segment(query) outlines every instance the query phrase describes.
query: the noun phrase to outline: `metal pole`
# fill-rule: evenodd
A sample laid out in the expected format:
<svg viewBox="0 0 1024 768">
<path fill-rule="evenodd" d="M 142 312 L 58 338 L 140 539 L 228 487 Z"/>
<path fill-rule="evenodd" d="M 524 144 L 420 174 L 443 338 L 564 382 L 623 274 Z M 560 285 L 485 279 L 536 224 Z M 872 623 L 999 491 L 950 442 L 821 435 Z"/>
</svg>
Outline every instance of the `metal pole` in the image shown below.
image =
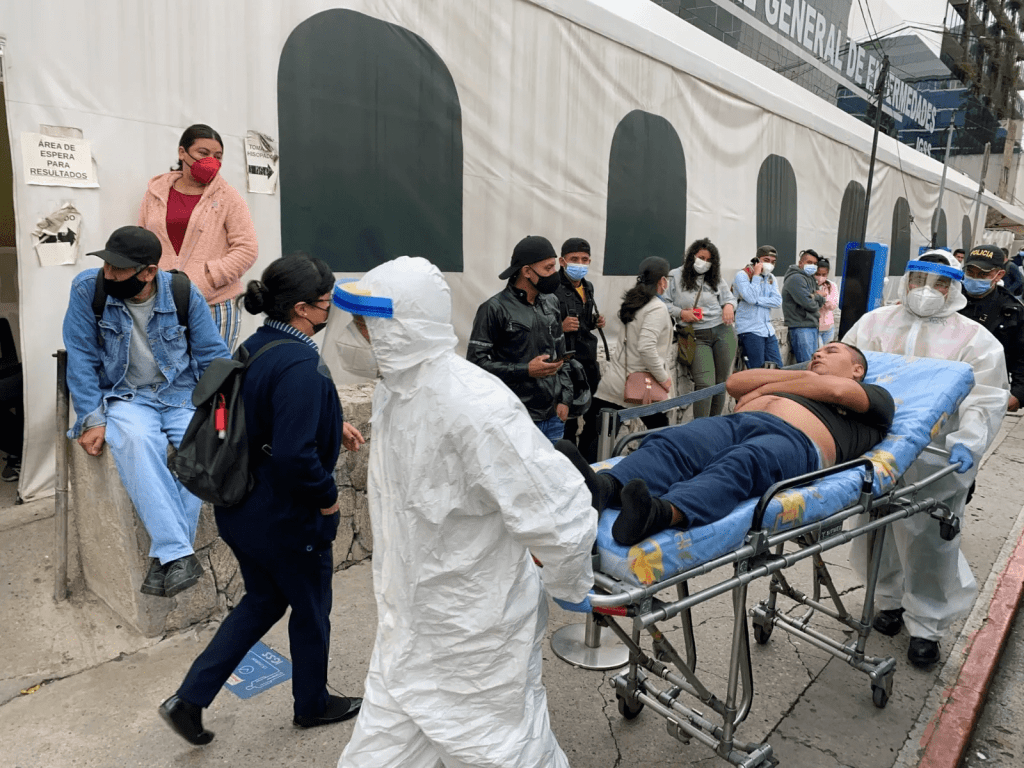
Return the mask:
<svg viewBox="0 0 1024 768">
<path fill-rule="evenodd" d="M 59 349 L 54 356 L 57 360 L 56 427 L 56 481 L 55 504 L 55 574 L 54 597 L 57 602 L 67 599 L 68 545 L 68 442 L 66 434 L 69 417 L 69 392 L 67 382 L 67 350 Z"/>
<path fill-rule="evenodd" d="M 873 138 L 865 198 L 861 235 L 859 241 L 862 248 L 866 242 L 869 212 L 879 131 L 884 102 L 885 89 L 889 67 L 889 59 L 887 55 L 883 59 L 882 68 L 879 74 L 875 90 L 877 98 L 876 112 L 874 125 Z"/>
<path fill-rule="evenodd" d="M 942 204 L 947 174 L 948 165 L 954 126 L 951 120 L 948 131 L 944 162 L 939 191 L 937 206 L 932 218 L 931 239 L 931 247 L 936 248 L 937 231 L 939 216 L 942 209 Z"/>
<path fill-rule="evenodd" d="M 973 242 L 978 241 L 977 234 L 978 218 L 980 210 L 980 199 L 985 189 L 988 166 L 990 157 L 991 144 L 989 141 L 985 146 L 983 162 L 977 195 L 976 196 L 974 207 L 973 221 L 971 230 L 972 244 L 965 244 L 965 249 L 969 251 L 973 246 Z"/>
</svg>

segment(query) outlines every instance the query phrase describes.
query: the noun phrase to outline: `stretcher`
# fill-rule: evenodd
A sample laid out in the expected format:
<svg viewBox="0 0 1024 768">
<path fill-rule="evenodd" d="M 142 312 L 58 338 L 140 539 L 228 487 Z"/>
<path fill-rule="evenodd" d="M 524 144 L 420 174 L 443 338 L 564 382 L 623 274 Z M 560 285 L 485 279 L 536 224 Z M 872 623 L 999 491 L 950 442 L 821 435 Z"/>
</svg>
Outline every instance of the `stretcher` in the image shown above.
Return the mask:
<svg viewBox="0 0 1024 768">
<path fill-rule="evenodd" d="M 618 510 L 604 510 L 600 520 L 595 557 L 595 588 L 589 597 L 588 644 L 607 627 L 628 650 L 628 667 L 612 679 L 621 716 L 632 720 L 646 708 L 665 719 L 670 733 L 683 742 L 700 741 L 729 763 L 747 768 L 777 764 L 769 744 L 738 740 L 736 730 L 750 712 L 754 691 L 748 627 L 748 618 L 757 644 L 767 644 L 775 627 L 840 659 L 868 676 L 874 706 L 885 707 L 892 692 L 896 660 L 867 654 L 881 547 L 889 523 L 916 514 L 929 514 L 937 520 L 936 533 L 950 541 L 959 531 L 959 521 L 945 505 L 928 496 L 928 485 L 959 467 L 951 464 L 913 485 L 900 480 L 974 385 L 970 365 L 930 359 L 911 359 L 883 353 L 867 353 L 869 372 L 866 381 L 885 387 L 894 397 L 897 411 L 889 435 L 878 445 L 859 459 L 778 483 L 758 499 L 750 499 L 713 524 L 685 531 L 668 529 L 630 548 L 616 544 L 610 532 Z M 691 610 L 700 603 L 725 595 L 731 596 L 733 623 L 728 665 L 723 692 L 716 693 L 697 675 L 697 653 Z M 845 607 L 821 554 L 861 536 L 872 536 L 862 611 L 857 616 Z M 813 587 L 809 596 L 793 586 L 784 571 L 804 560 L 811 560 Z M 678 399 L 618 412 L 618 422 L 681 404 Z M 659 626 L 679 616 L 685 647 L 679 653 Z M 847 639 L 839 641 L 810 624 L 818 613 L 837 623 Z M 767 578 L 769 595 L 748 610 L 748 587 L 756 580 Z M 707 574 L 713 583 L 691 592 L 691 580 Z M 782 608 L 782 600 L 807 609 L 800 616 Z M 642 433 L 626 436 L 614 450 L 643 437 Z M 621 459 L 617 457 L 594 466 L 599 470 Z"/>
</svg>

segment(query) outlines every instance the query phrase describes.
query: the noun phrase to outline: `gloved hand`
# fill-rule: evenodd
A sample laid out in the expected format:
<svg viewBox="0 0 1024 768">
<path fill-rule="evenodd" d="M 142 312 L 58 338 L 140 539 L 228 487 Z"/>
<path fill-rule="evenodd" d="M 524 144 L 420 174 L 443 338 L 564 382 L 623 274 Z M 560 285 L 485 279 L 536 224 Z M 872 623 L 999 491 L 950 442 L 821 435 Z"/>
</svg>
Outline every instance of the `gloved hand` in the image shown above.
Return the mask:
<svg viewBox="0 0 1024 768">
<path fill-rule="evenodd" d="M 589 595 L 582 601 L 577 603 L 573 603 L 557 598 L 553 598 L 558 605 L 565 610 L 573 612 L 588 613 L 594 612 L 592 606 L 589 600 Z"/>
<path fill-rule="evenodd" d="M 972 468 L 974 463 L 972 455 L 965 445 L 961 444 L 955 444 L 951 450 L 949 463 L 953 464 L 957 462 L 961 462 L 960 468 L 956 470 L 956 474 L 963 474 Z"/>
</svg>

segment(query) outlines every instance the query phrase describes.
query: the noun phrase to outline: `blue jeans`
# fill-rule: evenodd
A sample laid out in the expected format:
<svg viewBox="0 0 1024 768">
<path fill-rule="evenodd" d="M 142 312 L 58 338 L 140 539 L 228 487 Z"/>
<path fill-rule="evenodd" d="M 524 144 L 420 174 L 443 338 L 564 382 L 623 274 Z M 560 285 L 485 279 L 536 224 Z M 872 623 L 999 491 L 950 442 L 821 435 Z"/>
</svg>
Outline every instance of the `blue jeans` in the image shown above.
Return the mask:
<svg viewBox="0 0 1024 768">
<path fill-rule="evenodd" d="M 835 332 L 834 326 L 824 331 L 819 330 L 820 346 L 824 346 L 830 343 L 833 339 Z"/>
<path fill-rule="evenodd" d="M 788 338 L 791 350 L 797 363 L 801 363 L 809 361 L 811 357 L 818 347 L 818 330 L 815 326 L 811 328 L 790 328 L 788 331 Z"/>
<path fill-rule="evenodd" d="M 564 437 L 565 427 L 565 423 L 556 414 L 547 420 L 534 422 L 540 430 L 553 444 Z"/>
<path fill-rule="evenodd" d="M 819 469 L 820 461 L 817 446 L 801 432 L 776 416 L 759 412 L 743 412 L 725 416 L 701 418 L 680 426 L 655 433 L 643 441 L 640 448 L 606 471 L 624 485 L 636 477 L 645 481 L 652 496 L 666 499 L 686 517 L 687 527 L 705 525 L 726 517 L 744 500 L 760 496 L 774 483 Z"/>
<path fill-rule="evenodd" d="M 763 368 L 766 361 L 773 362 L 778 366 L 783 367 L 777 339 L 774 335 L 768 336 L 762 336 L 752 333 L 742 333 L 737 335 L 746 360 L 747 369 Z"/>
<path fill-rule="evenodd" d="M 157 558 L 164 564 L 193 553 L 193 546 L 202 502 L 179 484 L 167 467 L 167 452 L 168 442 L 178 447 L 194 412 L 191 408 L 169 406 L 158 402 L 152 392 L 143 389 L 137 391 L 133 399 L 110 399 L 107 404 L 105 439 L 110 448 L 122 482 L 138 513 L 151 539 L 149 556 Z"/>
</svg>

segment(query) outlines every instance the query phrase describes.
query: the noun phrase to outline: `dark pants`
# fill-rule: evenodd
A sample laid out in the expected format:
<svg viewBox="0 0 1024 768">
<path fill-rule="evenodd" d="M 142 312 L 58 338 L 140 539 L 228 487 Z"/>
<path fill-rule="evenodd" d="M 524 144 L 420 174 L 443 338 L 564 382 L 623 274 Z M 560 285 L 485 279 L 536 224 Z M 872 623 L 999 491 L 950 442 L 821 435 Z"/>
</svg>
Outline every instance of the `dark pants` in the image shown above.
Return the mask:
<svg viewBox="0 0 1024 768">
<path fill-rule="evenodd" d="M 746 368 L 751 369 L 762 368 L 766 362 L 774 362 L 777 366 L 782 367 L 782 361 L 777 338 L 773 335 L 769 336 L 759 336 L 753 333 L 742 333 L 737 336 L 746 360 Z"/>
<path fill-rule="evenodd" d="M 600 403 L 605 402 L 592 397 L 590 405 L 586 413 L 582 416 L 575 419 L 571 419 L 566 422 L 565 437 L 577 445 L 581 453 L 589 463 L 595 463 L 597 459 L 597 451 L 601 416 L 600 412 L 602 407 Z M 582 422 L 582 429 L 579 428 Z"/>
<path fill-rule="evenodd" d="M 229 614 L 207 647 L 194 662 L 178 691 L 180 699 L 207 708 L 250 648 L 291 608 L 288 630 L 293 672 L 294 715 L 312 718 L 322 714 L 328 703 L 327 676 L 330 629 L 329 615 L 332 602 L 332 553 L 330 549 L 317 552 L 279 552 L 269 563 L 232 548 L 238 560 L 246 591 L 241 601 Z"/>
<path fill-rule="evenodd" d="M 634 478 L 644 479 L 652 496 L 666 499 L 685 516 L 689 527 L 708 524 L 725 517 L 744 501 L 761 495 L 776 482 L 819 469 L 819 457 L 815 444 L 801 432 L 776 416 L 758 412 L 744 412 L 725 416 L 702 418 L 652 435 L 644 440 L 640 448 L 606 471 L 624 485 Z"/>
</svg>

